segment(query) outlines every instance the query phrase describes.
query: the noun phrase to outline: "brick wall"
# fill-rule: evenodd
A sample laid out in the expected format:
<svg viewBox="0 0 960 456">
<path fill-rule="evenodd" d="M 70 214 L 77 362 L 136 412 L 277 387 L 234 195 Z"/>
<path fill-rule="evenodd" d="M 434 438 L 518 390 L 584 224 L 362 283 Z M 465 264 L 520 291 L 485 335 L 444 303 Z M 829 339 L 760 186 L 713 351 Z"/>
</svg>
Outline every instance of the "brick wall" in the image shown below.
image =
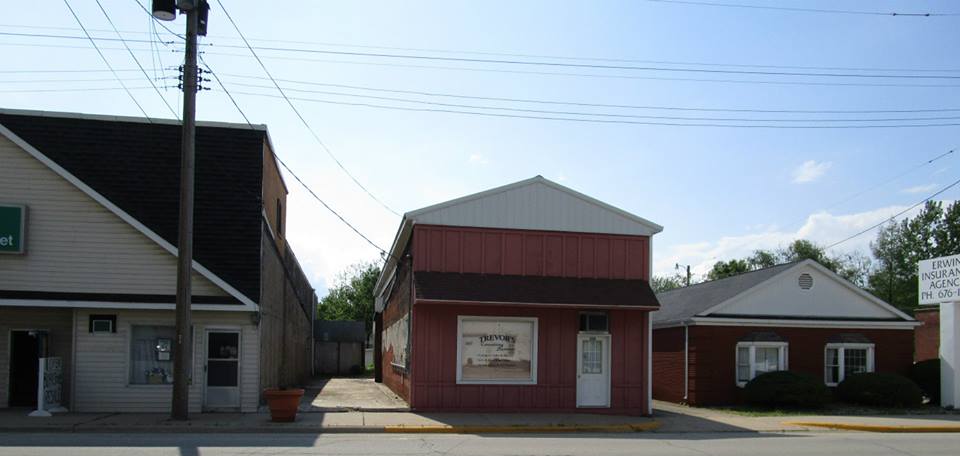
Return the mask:
<svg viewBox="0 0 960 456">
<path fill-rule="evenodd" d="M 741 390 L 735 383 L 735 354 L 737 342 L 749 333 L 759 331 L 773 331 L 789 343 L 788 352 L 788 362 L 789 370 L 809 373 L 822 379 L 824 374 L 824 350 L 829 336 L 844 333 L 855 333 L 864 335 L 875 344 L 875 371 L 880 372 L 891 372 L 905 374 L 911 365 L 913 358 L 913 332 L 908 330 L 849 329 L 843 328 L 820 329 L 816 328 L 772 328 L 729 326 L 690 326 L 689 331 L 689 360 L 690 364 L 688 402 L 697 405 L 731 404 L 740 401 Z"/>
<path fill-rule="evenodd" d="M 652 338 L 653 346 L 653 358 L 652 362 L 653 374 L 652 394 L 655 399 L 679 403 L 684 401 L 684 327 L 679 327 L 654 330 Z"/>
<path fill-rule="evenodd" d="M 398 264 L 394 285 L 392 292 L 383 310 L 383 327 L 384 331 L 392 325 L 397 324 L 403 324 L 402 320 L 405 316 L 409 316 L 412 301 L 411 300 L 410 268 L 409 261 L 405 261 Z M 408 401 L 410 394 L 410 377 L 408 368 L 398 366 L 395 364 L 402 364 L 399 356 L 395 356 L 398 350 L 406 350 L 406 347 L 397 347 L 387 346 L 387 338 L 383 337 L 382 357 L 381 361 L 383 379 L 383 383 L 398 395 Z M 406 341 L 400 343 L 405 345 Z"/>
<path fill-rule="evenodd" d="M 915 318 L 923 324 L 914 329 L 914 340 L 915 346 L 914 361 L 920 361 L 931 359 L 935 359 L 939 357 L 939 308 L 926 308 L 915 311 Z"/>
</svg>

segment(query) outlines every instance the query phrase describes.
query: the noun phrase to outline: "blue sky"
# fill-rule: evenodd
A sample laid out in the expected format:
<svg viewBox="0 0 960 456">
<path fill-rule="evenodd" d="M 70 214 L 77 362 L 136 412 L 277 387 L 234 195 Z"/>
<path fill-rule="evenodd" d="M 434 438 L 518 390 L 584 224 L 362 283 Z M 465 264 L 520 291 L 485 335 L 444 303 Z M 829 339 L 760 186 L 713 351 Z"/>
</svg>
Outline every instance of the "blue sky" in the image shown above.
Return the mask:
<svg viewBox="0 0 960 456">
<path fill-rule="evenodd" d="M 538 99 L 600 104 L 779 110 L 851 110 L 960 109 L 960 66 L 956 52 L 960 17 L 915 17 L 809 13 L 639 1 L 566 1 L 307 2 L 227 1 L 228 10 L 253 45 L 316 50 L 637 66 L 680 69 L 854 73 L 859 71 L 720 66 L 716 64 L 887 69 L 859 73 L 948 76 L 955 79 L 820 77 L 556 67 L 404 59 L 261 50 L 259 54 L 277 79 L 487 97 Z M 539 174 L 666 226 L 654 242 L 654 271 L 668 274 L 676 262 L 693 264 L 700 274 L 714 261 L 782 245 L 801 235 L 828 245 L 877 222 L 960 178 L 960 151 L 852 199 L 848 199 L 957 146 L 960 127 L 858 129 L 792 129 L 720 128 L 586 123 L 393 110 L 301 101 L 293 101 L 325 144 L 360 181 L 390 207 L 402 212 Z M 215 0 L 203 55 L 253 122 L 267 124 L 278 154 L 326 201 L 380 245 L 388 248 L 400 219 L 373 202 L 342 173 L 288 107 L 244 48 Z M 125 115 L 142 115 L 108 72 L 42 73 L 37 70 L 106 70 L 88 41 L 0 35 L 0 52 L 5 53 L 1 107 Z M 289 238 L 321 295 L 339 272 L 353 262 L 377 259 L 379 255 L 312 199 L 290 178 Z M 285 88 L 408 98 L 438 102 L 531 109 L 680 117 L 812 118 L 957 117 L 960 111 L 917 114 L 774 114 L 640 110 L 529 104 L 407 95 L 280 82 Z M 83 36 L 64 2 L 51 0 L 5 11 L 0 32 Z M 945 1 L 738 1 L 742 4 L 790 6 L 886 12 L 960 12 L 960 5 Z M 152 25 L 134 0 L 100 0 L 126 39 L 148 39 Z M 149 75 L 175 77 L 179 44 L 130 43 Z M 243 121 L 213 81 L 197 102 L 200 120 Z M 149 116 L 172 117 L 139 70 L 119 73 Z M 94 36 L 116 38 L 94 1 L 70 1 L 80 18 Z M 119 42 L 98 42 L 115 69 L 136 70 L 136 65 Z M 415 106 L 400 102 L 291 91 L 287 95 L 341 102 Z M 464 53 L 478 52 L 637 60 L 633 63 Z M 872 233 L 844 244 L 839 250 L 866 250 Z M 915 86 L 800 85 L 786 82 L 911 85 Z M 86 92 L 24 92 L 65 88 L 113 88 Z M 178 92 L 163 88 L 166 99 L 178 110 Z M 960 197 L 960 186 L 939 196 L 949 201 Z M 431 49 L 457 52 L 385 49 L 389 47 Z M 183 18 L 168 25 L 181 32 Z M 959 123 L 955 119 L 913 123 Z"/>
</svg>

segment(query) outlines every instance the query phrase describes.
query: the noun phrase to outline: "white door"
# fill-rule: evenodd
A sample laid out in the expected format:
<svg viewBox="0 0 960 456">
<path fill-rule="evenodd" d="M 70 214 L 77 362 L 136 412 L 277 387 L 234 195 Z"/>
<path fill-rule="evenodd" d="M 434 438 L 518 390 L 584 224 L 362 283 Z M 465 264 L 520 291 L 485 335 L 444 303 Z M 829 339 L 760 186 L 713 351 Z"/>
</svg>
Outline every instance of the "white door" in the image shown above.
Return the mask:
<svg viewBox="0 0 960 456">
<path fill-rule="evenodd" d="M 205 383 L 204 406 L 207 410 L 225 409 L 239 409 L 240 405 L 239 376 L 240 348 L 240 331 L 218 330 L 207 330 L 206 336 Z"/>
<path fill-rule="evenodd" d="M 610 336 L 602 334 L 580 334 L 578 337 L 577 407 L 610 407 Z"/>
</svg>

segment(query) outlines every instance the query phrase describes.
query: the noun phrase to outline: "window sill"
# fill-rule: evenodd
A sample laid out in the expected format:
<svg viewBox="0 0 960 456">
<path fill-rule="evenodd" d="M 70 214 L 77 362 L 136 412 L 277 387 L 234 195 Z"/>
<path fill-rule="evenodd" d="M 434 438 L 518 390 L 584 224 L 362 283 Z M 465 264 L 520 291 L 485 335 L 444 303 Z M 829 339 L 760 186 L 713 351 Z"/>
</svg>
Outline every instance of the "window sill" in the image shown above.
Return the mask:
<svg viewBox="0 0 960 456">
<path fill-rule="evenodd" d="M 537 385 L 537 382 L 535 380 L 531 381 L 499 381 L 501 380 L 482 381 L 459 380 L 455 383 L 458 385 L 492 385 L 515 386 L 520 386 L 529 385 L 527 386 Z"/>
</svg>

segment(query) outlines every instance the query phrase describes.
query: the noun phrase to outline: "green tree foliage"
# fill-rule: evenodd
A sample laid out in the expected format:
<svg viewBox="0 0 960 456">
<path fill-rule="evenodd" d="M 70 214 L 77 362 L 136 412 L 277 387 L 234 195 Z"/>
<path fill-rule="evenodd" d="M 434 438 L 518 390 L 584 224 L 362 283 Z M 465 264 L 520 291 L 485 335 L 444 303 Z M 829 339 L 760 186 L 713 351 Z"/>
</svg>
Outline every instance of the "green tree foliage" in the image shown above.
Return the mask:
<svg viewBox="0 0 960 456">
<path fill-rule="evenodd" d="M 876 295 L 901 309 L 913 309 L 918 305 L 917 264 L 920 260 L 960 253 L 960 202 L 954 202 L 944 209 L 942 203 L 929 200 L 918 215 L 911 218 L 889 223 L 880 230 L 875 241 L 871 243 L 871 250 L 878 263 L 868 278 L 869 289 Z"/>
<path fill-rule="evenodd" d="M 686 285 L 686 277 L 678 273 L 668 276 L 653 276 L 650 283 L 651 287 L 655 293 L 659 293 L 682 287 Z"/>
<path fill-rule="evenodd" d="M 708 280 L 717 280 L 751 271 L 770 267 L 780 264 L 810 259 L 814 260 L 834 272 L 860 286 L 865 285 L 872 263 L 869 257 L 856 253 L 834 256 L 827 254 L 824 247 L 805 239 L 800 239 L 794 241 L 787 246 L 772 250 L 758 249 L 746 258 L 716 262 L 707 275 Z"/>
<path fill-rule="evenodd" d="M 716 280 L 744 273 L 754 269 L 748 261 L 744 259 L 734 259 L 727 261 L 719 261 L 713 265 L 712 269 L 707 274 L 707 280 Z"/>
<path fill-rule="evenodd" d="M 364 321 L 368 338 L 372 328 L 374 313 L 374 288 L 380 273 L 380 267 L 372 262 L 367 263 L 360 263 L 353 265 L 339 275 L 335 286 L 329 290 L 328 295 L 321 299 L 318 306 L 318 320 L 343 320 Z"/>
</svg>

